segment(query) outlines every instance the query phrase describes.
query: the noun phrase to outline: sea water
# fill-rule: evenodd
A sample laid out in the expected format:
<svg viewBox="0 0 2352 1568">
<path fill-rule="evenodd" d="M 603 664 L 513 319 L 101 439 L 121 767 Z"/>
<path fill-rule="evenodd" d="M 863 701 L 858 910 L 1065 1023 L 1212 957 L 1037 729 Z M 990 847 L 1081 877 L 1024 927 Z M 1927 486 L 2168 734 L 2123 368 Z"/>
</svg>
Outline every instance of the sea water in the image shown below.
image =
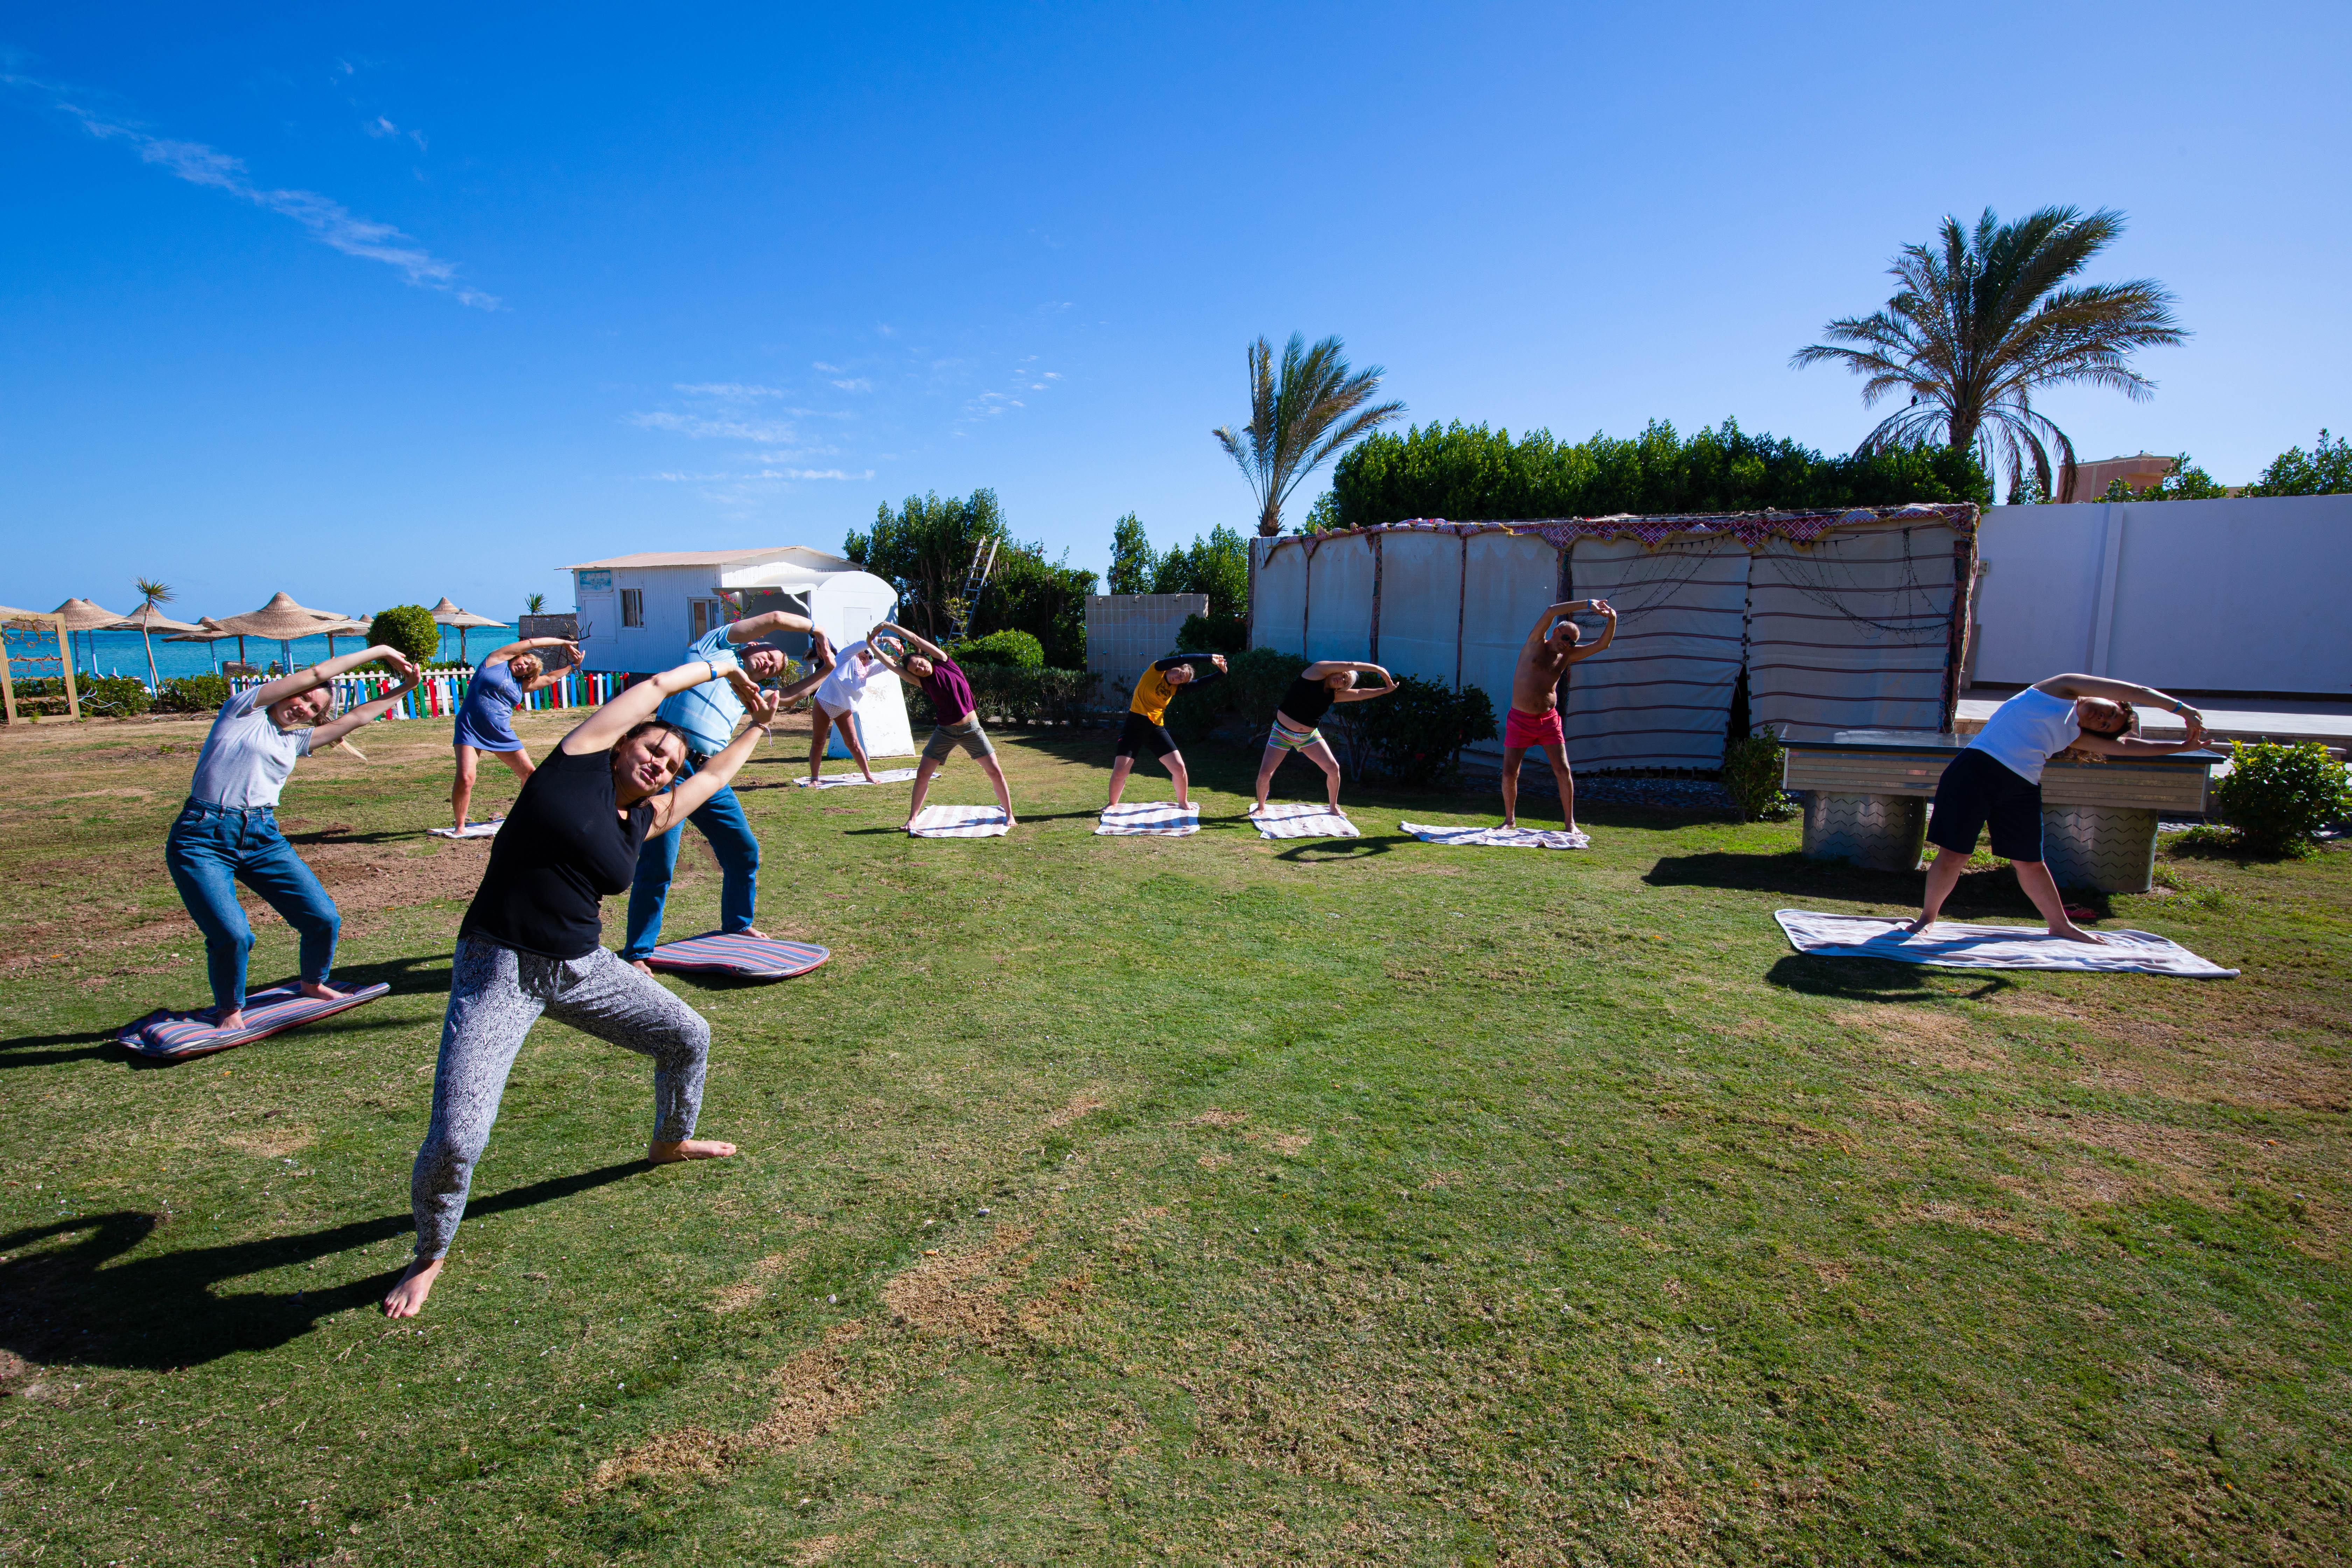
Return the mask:
<svg viewBox="0 0 2352 1568">
<path fill-rule="evenodd" d="M 78 675 L 127 676 L 145 681 L 149 668 L 140 633 L 133 631 L 93 631 L 68 634 Z M 162 679 L 215 673 L 219 661 L 236 659 L 238 644 L 233 637 L 211 644 L 169 642 L 158 634 L 152 644 L 157 675 Z M 19 679 L 56 678 L 56 640 L 47 633 L 11 627 L 6 640 L 13 673 Z M 473 662 L 518 637 L 512 626 L 466 628 L 464 656 Z M 262 670 L 285 658 L 284 646 L 274 640 L 249 637 L 245 639 L 246 658 Z M 295 668 L 330 657 L 326 637 L 308 637 L 291 641 Z M 436 661 L 456 661 L 461 657 L 459 630 L 444 626 Z M 363 635 L 340 636 L 333 640 L 337 653 L 349 655 L 367 646 Z M 27 655 L 47 663 L 26 663 Z"/>
</svg>

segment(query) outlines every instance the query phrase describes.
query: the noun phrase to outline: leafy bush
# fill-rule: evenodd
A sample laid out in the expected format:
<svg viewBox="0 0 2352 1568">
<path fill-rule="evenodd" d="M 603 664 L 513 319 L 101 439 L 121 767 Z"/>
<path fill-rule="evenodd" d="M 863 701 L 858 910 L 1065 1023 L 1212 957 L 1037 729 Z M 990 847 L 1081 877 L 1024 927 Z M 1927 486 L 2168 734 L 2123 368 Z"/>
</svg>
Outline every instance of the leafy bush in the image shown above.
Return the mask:
<svg viewBox="0 0 2352 1568">
<path fill-rule="evenodd" d="M 1167 725 L 1181 747 L 1202 741 L 1229 722 L 1241 729 L 1245 742 L 1262 737 L 1284 692 L 1307 664 L 1305 658 L 1263 647 L 1229 656 L 1227 678 L 1213 682 L 1182 687 L 1168 712 Z"/>
<path fill-rule="evenodd" d="M 1093 672 L 1046 668 L 1031 669 L 1000 666 L 968 667 L 966 671 L 978 711 L 988 723 L 1028 724 L 1043 721 L 1069 721 L 1084 716 L 1090 707 L 1099 677 Z M 907 688 L 910 721 L 919 730 L 938 721 L 928 698 L 917 689 Z"/>
<path fill-rule="evenodd" d="M 379 612 L 372 620 L 367 633 L 370 646 L 388 646 L 420 664 L 437 658 L 442 630 L 427 608 L 413 605 L 394 606 Z"/>
<path fill-rule="evenodd" d="M 2112 479 L 2099 500 L 2108 502 L 2224 499 L 2231 495 L 2228 488 L 2212 479 L 2206 471 L 2193 464 L 2189 455 L 2184 452 L 2174 458 L 2167 474 L 2147 487 L 2135 490 L 2122 476 Z"/>
<path fill-rule="evenodd" d="M 208 674 L 164 680 L 153 702 L 158 710 L 171 712 L 194 712 L 216 710 L 226 703 L 230 695 L 229 683 L 224 676 Z"/>
<path fill-rule="evenodd" d="M 1936 446 L 1832 458 L 1792 441 L 1747 434 L 1728 420 L 1683 439 L 1669 423 L 1654 422 L 1634 440 L 1597 435 L 1583 443 L 1563 444 L 1542 429 L 1513 441 L 1507 431 L 1454 424 L 1372 435 L 1337 464 L 1328 511 L 1318 503 L 1314 520 L 1349 529 L 1418 518 L 1503 521 L 1601 515 L 1820 508 L 1943 501 L 1990 502 L 1991 488 L 1972 453 Z"/>
<path fill-rule="evenodd" d="M 2352 440 L 2337 437 L 2331 442 L 2328 431 L 2323 427 L 2312 453 L 2296 447 L 2276 458 L 2242 493 L 2251 497 L 2292 496 L 2352 492 Z"/>
<path fill-rule="evenodd" d="M 966 498 L 908 497 L 897 512 L 882 505 L 871 531 L 849 533 L 842 552 L 856 564 L 891 582 L 901 595 L 899 622 L 936 640 L 945 641 L 948 626 L 969 612 L 969 631 L 979 635 L 1007 628 L 1027 631 L 1042 644 L 1046 664 L 1066 669 L 1085 663 L 1084 599 L 1095 590 L 1096 574 L 1045 557 L 1043 545 L 1013 541 L 994 491 L 981 488 Z M 973 607 L 958 599 L 977 545 L 991 536 L 999 542 L 993 572 Z"/>
<path fill-rule="evenodd" d="M 1045 668 L 1044 646 L 1031 633 L 1015 629 L 1005 629 L 960 642 L 948 650 L 958 664 L 968 670 L 986 667 L 1036 670 Z"/>
<path fill-rule="evenodd" d="M 143 683 L 131 677 L 92 675 L 77 676 L 77 688 L 81 710 L 85 716 L 111 717 L 130 717 L 146 713 L 153 705 L 153 698 Z"/>
<path fill-rule="evenodd" d="M 1205 539 L 1198 538 L 1189 547 L 1172 548 L 1156 564 L 1150 591 L 1155 594 L 1200 593 L 1208 596 L 1210 616 L 1238 619 L 1246 612 L 1249 572 L 1247 546 L 1237 532 L 1222 525 L 1213 529 Z"/>
<path fill-rule="evenodd" d="M 1221 616 L 1213 613 L 1188 616 L 1179 633 L 1177 651 L 1237 654 L 1243 651 L 1247 640 L 1246 617 L 1239 614 Z"/>
<path fill-rule="evenodd" d="M 2344 767 L 2318 742 L 2292 745 L 2232 743 L 2231 773 L 2214 782 L 2210 792 L 2215 816 L 2236 830 L 2250 847 L 2270 854 L 2300 854 L 2320 829 L 2352 817 L 2352 784 Z"/>
<path fill-rule="evenodd" d="M 1785 749 L 1778 734 L 1768 726 L 1758 726 L 1752 734 L 1727 744 L 1721 770 L 1721 782 L 1740 811 L 1744 820 L 1752 821 L 1785 816 L 1789 811 L 1783 796 Z"/>
<path fill-rule="evenodd" d="M 1330 715 L 1340 720 L 1360 771 L 1368 771 L 1407 784 L 1425 784 L 1454 774 L 1463 747 L 1497 735 L 1494 706 L 1483 689 L 1467 685 L 1457 692 L 1445 685 L 1405 676 L 1389 695 L 1358 704 L 1334 706 Z"/>
</svg>

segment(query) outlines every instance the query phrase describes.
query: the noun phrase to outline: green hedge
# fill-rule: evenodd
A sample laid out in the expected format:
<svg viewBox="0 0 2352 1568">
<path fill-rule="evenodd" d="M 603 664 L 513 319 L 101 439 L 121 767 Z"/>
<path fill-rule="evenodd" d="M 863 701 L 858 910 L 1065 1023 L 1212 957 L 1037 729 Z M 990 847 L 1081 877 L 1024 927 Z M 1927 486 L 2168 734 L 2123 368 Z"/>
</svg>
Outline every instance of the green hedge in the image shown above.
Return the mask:
<svg viewBox="0 0 2352 1568">
<path fill-rule="evenodd" d="M 2231 743 L 2231 772 L 2212 783 L 2210 795 L 2214 816 L 2237 831 L 2249 847 L 2267 855 L 2302 854 L 2320 829 L 2352 818 L 2352 787 L 2344 764 L 2332 758 L 2325 746 L 2315 742 L 2294 745 Z"/>
<path fill-rule="evenodd" d="M 146 713 L 155 703 L 143 683 L 130 677 L 78 673 L 75 678 L 76 693 L 83 717 L 129 717 Z M 59 678 L 37 678 L 13 681 L 14 695 L 21 711 L 62 717 L 68 713 L 64 681 Z"/>
<path fill-rule="evenodd" d="M 1421 518 L 1489 521 L 1962 501 L 1990 504 L 1991 487 L 1971 454 L 1934 447 L 1833 458 L 1789 440 L 1748 434 L 1728 420 L 1683 439 L 1669 423 L 1654 422 L 1630 441 L 1600 435 L 1570 445 L 1540 429 L 1514 441 L 1507 431 L 1457 423 L 1413 427 L 1402 434 L 1375 433 L 1349 452 L 1336 467 L 1331 506 L 1317 515 L 1332 525 L 1353 528 Z"/>
<path fill-rule="evenodd" d="M 981 665 L 964 669 L 983 722 L 1019 725 L 1048 721 L 1067 722 L 1086 716 L 1092 709 L 1098 675 L 1087 671 L 1050 668 L 1027 669 Z M 929 698 L 915 688 L 907 689 L 910 721 L 919 731 L 937 723 Z"/>
<path fill-rule="evenodd" d="M 171 712 L 215 711 L 228 701 L 230 694 L 229 683 L 224 676 L 207 674 L 197 676 L 169 679 L 163 681 L 153 705 L 158 710 Z"/>
<path fill-rule="evenodd" d="M 412 605 L 398 605 L 378 612 L 371 621 L 367 635 L 370 646 L 388 646 L 420 664 L 438 658 L 441 629 L 427 607 Z"/>
<path fill-rule="evenodd" d="M 1447 686 L 1413 677 L 1402 677 L 1390 695 L 1357 703 L 1335 705 L 1329 712 L 1349 742 L 1356 770 L 1409 784 L 1428 784 L 1456 773 L 1463 747 L 1497 737 L 1494 705 L 1483 689 L 1469 685 L 1457 691 Z"/>
<path fill-rule="evenodd" d="M 976 668 L 1006 668 L 1037 671 L 1045 668 L 1045 648 L 1037 637 L 1025 631 L 1007 628 L 959 642 L 949 649 L 951 658 L 969 673 Z"/>
<path fill-rule="evenodd" d="M 1307 664 L 1304 658 L 1269 648 L 1255 648 L 1229 657 L 1227 677 L 1215 682 L 1182 687 L 1169 709 L 1166 723 L 1180 747 L 1202 742 L 1223 727 L 1241 731 L 1245 738 L 1263 735 L 1284 692 Z"/>
</svg>

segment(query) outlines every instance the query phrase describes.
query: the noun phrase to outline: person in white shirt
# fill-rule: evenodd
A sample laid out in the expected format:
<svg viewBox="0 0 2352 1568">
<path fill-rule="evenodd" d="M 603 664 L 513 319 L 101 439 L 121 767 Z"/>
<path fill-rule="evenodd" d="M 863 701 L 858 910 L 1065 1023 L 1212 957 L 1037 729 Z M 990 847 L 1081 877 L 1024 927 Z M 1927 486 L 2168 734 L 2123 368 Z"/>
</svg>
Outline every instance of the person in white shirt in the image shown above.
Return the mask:
<svg viewBox="0 0 2352 1568">
<path fill-rule="evenodd" d="M 890 674 L 889 667 L 872 653 L 866 642 L 861 639 L 841 649 L 831 670 L 814 694 L 812 742 L 809 756 L 809 779 L 812 785 L 818 781 L 830 728 L 838 727 L 845 744 L 869 784 L 877 782 L 856 721 L 855 709 L 865 689 L 875 678 Z"/>
<path fill-rule="evenodd" d="M 2050 936 L 2095 943 L 2102 939 L 2074 926 L 2042 858 L 2042 775 L 2049 757 L 2070 749 L 2103 756 L 2142 757 L 2166 755 L 2200 747 L 2205 742 L 2200 713 L 2153 688 L 2105 678 L 2067 673 L 2038 682 L 2004 702 L 1947 768 L 1938 782 L 1927 837 L 1938 852 L 1927 873 L 1922 912 L 1906 930 L 1916 935 L 1930 928 L 1971 857 L 1979 832 L 1990 824 L 1991 853 L 2011 859 L 2023 890 L 2047 921 Z M 2163 707 L 2185 719 L 2187 737 L 2179 742 L 2152 742 L 2129 734 L 2137 721 L 2135 702 Z"/>
</svg>

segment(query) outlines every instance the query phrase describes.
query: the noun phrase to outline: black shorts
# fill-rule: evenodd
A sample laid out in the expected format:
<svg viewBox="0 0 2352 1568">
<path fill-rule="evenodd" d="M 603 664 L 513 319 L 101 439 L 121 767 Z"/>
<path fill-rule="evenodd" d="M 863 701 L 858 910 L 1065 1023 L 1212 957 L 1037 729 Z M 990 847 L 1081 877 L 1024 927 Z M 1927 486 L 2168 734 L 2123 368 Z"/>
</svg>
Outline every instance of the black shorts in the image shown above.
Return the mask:
<svg viewBox="0 0 2352 1568">
<path fill-rule="evenodd" d="M 2039 862 L 2043 858 L 2042 792 L 2040 784 L 2028 781 L 1984 751 L 1969 749 L 1961 751 L 1947 767 L 1938 783 L 1927 838 L 1937 847 L 1963 854 L 1972 853 L 1980 829 L 1990 823 L 1991 853 L 2011 860 Z"/>
<path fill-rule="evenodd" d="M 1130 710 L 1126 716 L 1114 753 L 1115 757 L 1133 758 L 1147 748 L 1155 759 L 1163 758 L 1177 750 L 1176 743 L 1163 724 L 1156 723 L 1141 713 Z"/>
</svg>

